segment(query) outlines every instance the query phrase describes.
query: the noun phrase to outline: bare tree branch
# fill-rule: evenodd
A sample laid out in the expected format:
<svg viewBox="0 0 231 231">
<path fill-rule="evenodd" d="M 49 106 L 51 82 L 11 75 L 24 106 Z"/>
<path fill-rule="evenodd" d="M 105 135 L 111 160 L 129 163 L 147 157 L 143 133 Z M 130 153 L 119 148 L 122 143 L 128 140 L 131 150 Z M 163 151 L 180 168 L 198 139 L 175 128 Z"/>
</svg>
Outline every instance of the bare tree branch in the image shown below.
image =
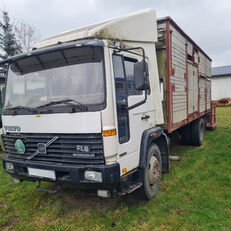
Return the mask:
<svg viewBox="0 0 231 231">
<path fill-rule="evenodd" d="M 21 51 L 22 52 L 28 52 L 33 48 L 34 44 L 38 41 L 39 37 L 37 32 L 34 26 L 30 24 L 28 24 L 23 21 L 15 21 L 14 24 L 14 31 L 17 43 L 18 44 Z"/>
</svg>

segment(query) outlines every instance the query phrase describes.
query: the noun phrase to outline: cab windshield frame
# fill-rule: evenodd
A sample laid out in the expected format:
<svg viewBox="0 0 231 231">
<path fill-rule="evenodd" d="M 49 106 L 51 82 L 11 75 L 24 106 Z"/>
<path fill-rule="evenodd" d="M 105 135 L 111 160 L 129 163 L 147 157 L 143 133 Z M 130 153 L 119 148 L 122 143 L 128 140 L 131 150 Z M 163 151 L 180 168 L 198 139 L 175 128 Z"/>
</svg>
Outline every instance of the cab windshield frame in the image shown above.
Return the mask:
<svg viewBox="0 0 231 231">
<path fill-rule="evenodd" d="M 82 48 L 83 49 L 92 49 L 93 53 L 92 60 L 87 57 L 83 58 L 77 62 L 77 63 L 73 62 L 69 64 L 62 65 L 49 68 L 43 68 L 43 70 L 41 68 L 37 71 L 44 71 L 53 69 L 57 68 L 68 67 L 68 66 L 73 67 L 80 64 L 82 65 L 86 65 L 98 62 L 102 71 L 102 90 L 103 98 L 102 102 L 92 103 L 86 104 L 87 108 L 87 111 L 100 111 L 106 108 L 106 83 L 105 68 L 105 64 L 104 51 L 102 43 L 94 45 L 85 45 L 77 46 L 75 42 L 74 46 L 69 46 L 66 48 L 62 46 L 60 48 L 52 49 L 51 51 L 37 52 L 33 56 L 33 54 L 25 56 L 26 55 L 20 55 L 15 58 L 10 60 L 11 61 L 8 65 L 7 75 L 8 77 L 11 65 L 14 65 L 14 68 L 20 72 L 21 67 L 17 68 L 17 65 L 19 61 L 24 59 L 29 56 L 30 57 L 35 57 L 39 55 L 43 55 L 50 54 L 53 52 L 58 52 L 62 53 L 69 50 Z M 81 112 L 79 105 L 75 104 L 75 102 L 70 102 L 70 105 L 62 103 L 40 108 L 34 107 L 29 107 L 25 105 L 14 105 L 17 106 L 25 106 L 23 107 L 19 108 L 15 108 L 16 114 L 31 114 L 44 113 L 48 114 L 55 113 Z M 6 91 L 5 98 L 4 102 L 3 115 L 12 115 L 12 110 L 6 107 L 7 94 L 9 90 L 8 87 L 9 82 L 9 78 L 7 78 L 6 85 Z M 37 59 L 41 66 L 42 60 Z M 98 54 L 95 55 L 95 51 L 98 50 Z M 64 55 L 64 62 L 67 62 Z M 71 110 L 74 106 L 75 110 Z M 84 104 L 83 101 L 79 103 Z M 73 100 L 78 101 L 76 98 Z M 21 76 L 16 76 L 19 78 Z M 67 97 L 68 99 L 71 97 Z M 23 74 L 26 75 L 27 73 Z M 36 105 L 39 106 L 41 105 Z"/>
</svg>

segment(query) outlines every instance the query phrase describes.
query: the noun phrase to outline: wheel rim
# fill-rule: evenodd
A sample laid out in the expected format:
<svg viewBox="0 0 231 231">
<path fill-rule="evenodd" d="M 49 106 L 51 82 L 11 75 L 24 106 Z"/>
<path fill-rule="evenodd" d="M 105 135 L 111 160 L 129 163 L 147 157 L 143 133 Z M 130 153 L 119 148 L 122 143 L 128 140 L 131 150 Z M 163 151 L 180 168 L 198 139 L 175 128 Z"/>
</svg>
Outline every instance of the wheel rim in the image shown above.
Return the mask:
<svg viewBox="0 0 231 231">
<path fill-rule="evenodd" d="M 204 130 L 204 124 L 201 124 L 200 129 L 200 139 L 202 143 L 204 139 L 205 128 Z"/>
<path fill-rule="evenodd" d="M 161 172 L 160 163 L 156 157 L 154 156 L 152 156 L 149 161 L 148 169 L 147 173 L 148 177 L 149 185 L 151 188 L 154 187 L 155 183 L 160 179 Z"/>
</svg>

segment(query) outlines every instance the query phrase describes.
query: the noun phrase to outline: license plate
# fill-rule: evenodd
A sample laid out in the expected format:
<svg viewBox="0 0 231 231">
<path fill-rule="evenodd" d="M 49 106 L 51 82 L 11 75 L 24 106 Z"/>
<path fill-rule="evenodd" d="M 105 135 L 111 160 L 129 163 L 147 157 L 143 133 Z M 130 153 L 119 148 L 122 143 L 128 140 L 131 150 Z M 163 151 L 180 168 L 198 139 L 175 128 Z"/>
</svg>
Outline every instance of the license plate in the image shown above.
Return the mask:
<svg viewBox="0 0 231 231">
<path fill-rule="evenodd" d="M 29 177 L 30 176 L 34 176 L 39 177 L 46 178 L 54 180 L 56 179 L 55 172 L 56 171 L 48 170 L 40 169 L 32 168 L 28 168 Z"/>
</svg>

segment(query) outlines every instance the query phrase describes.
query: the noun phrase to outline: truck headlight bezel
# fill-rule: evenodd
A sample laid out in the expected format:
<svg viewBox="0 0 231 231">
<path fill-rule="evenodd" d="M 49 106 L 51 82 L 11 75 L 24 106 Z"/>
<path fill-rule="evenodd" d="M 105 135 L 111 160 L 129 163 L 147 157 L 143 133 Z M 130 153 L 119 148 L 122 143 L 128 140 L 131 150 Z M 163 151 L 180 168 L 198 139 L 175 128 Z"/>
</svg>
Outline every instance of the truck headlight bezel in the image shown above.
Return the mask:
<svg viewBox="0 0 231 231">
<path fill-rule="evenodd" d="M 97 171 L 87 170 L 85 170 L 84 175 L 84 179 L 87 180 L 96 182 L 101 183 L 102 183 L 102 173 Z"/>
<path fill-rule="evenodd" d="M 5 162 L 4 164 L 5 168 L 5 170 L 12 172 L 14 171 L 14 167 L 13 163 L 9 162 Z"/>
</svg>

